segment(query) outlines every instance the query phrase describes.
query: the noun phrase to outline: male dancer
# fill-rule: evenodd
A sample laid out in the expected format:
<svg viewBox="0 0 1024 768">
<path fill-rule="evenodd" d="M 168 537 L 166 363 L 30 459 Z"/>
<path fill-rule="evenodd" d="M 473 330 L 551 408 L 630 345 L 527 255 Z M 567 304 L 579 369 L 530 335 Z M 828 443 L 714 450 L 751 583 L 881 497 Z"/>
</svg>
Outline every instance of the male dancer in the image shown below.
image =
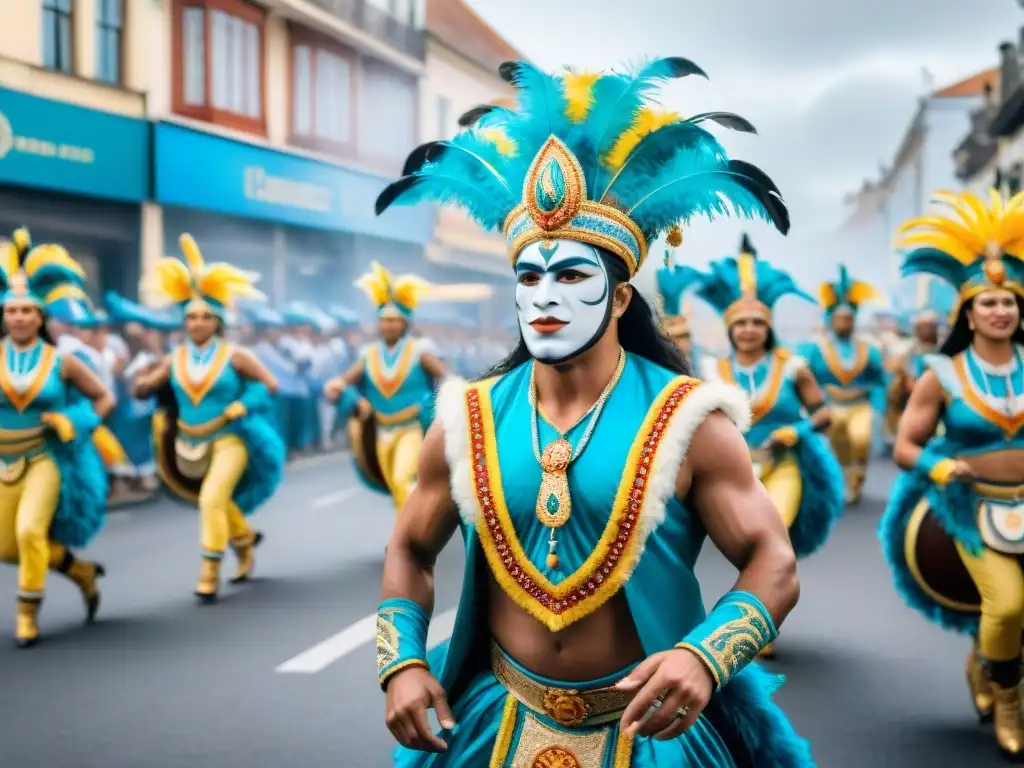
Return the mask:
<svg viewBox="0 0 1024 768">
<path fill-rule="evenodd" d="M 647 108 L 644 97 L 661 79 L 703 72 L 691 62 L 679 58 L 655 61 L 634 76 L 573 73 L 550 77 L 525 63 L 505 64 L 500 71 L 519 87 L 519 109 L 494 111 L 454 140 L 418 149 L 405 166 L 412 173 L 384 190 L 376 205 L 456 199 L 488 229 L 504 228 L 515 270 L 520 344 L 484 381 L 447 381 L 438 396 L 438 417 L 421 450 L 419 478 L 390 540 L 378 619 L 378 671 L 387 696 L 387 724 L 400 744 L 395 763 L 404 766 L 631 766 L 809 766 L 810 753 L 769 698 L 769 683 L 749 662 L 772 638 L 799 595 L 794 554 L 779 516 L 755 475 L 741 429 L 750 421 L 747 403 L 738 389 L 688 378 L 685 362 L 656 325 L 652 310 L 628 283 L 646 257 L 648 243 L 678 221 L 734 203 L 788 230 L 788 214 L 773 182 L 754 166 L 731 160 L 695 117 L 685 121 Z M 465 578 L 456 626 L 443 658 L 428 660 L 425 650 L 437 555 L 460 527 L 466 542 Z M 741 571 L 734 588 L 706 615 L 692 566 L 707 534 Z M 432 734 L 425 711 L 433 705 L 444 732 Z"/>
</svg>

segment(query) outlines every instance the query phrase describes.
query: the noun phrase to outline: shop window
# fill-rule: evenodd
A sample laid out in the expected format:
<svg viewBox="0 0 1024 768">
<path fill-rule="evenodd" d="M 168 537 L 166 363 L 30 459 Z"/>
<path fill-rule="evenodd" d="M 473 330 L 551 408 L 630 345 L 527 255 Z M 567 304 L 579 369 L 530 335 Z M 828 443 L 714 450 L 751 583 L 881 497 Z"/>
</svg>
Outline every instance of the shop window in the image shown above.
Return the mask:
<svg viewBox="0 0 1024 768">
<path fill-rule="evenodd" d="M 73 0 L 42 0 L 42 42 L 43 66 L 50 69 L 68 73 L 73 72 L 73 13 L 72 8 Z"/>
<path fill-rule="evenodd" d="M 97 0 L 97 19 L 96 42 L 97 60 L 96 75 L 97 79 L 110 84 L 120 84 L 122 80 L 123 20 L 124 0 Z"/>
<path fill-rule="evenodd" d="M 291 85 L 292 102 L 291 113 L 291 138 L 293 143 L 313 149 L 332 153 L 351 154 L 354 143 L 354 88 L 355 57 L 336 42 L 299 28 L 292 28 Z"/>
<path fill-rule="evenodd" d="M 363 159 L 392 170 L 396 161 L 400 164 L 416 144 L 418 121 L 418 96 L 416 79 L 380 62 L 367 58 L 363 63 L 363 79 L 360 89 L 360 104 L 359 155 Z"/>
<path fill-rule="evenodd" d="M 179 114 L 259 134 L 265 132 L 263 99 L 264 81 L 263 33 L 264 11 L 242 0 L 175 0 L 173 88 L 175 111 Z"/>
</svg>

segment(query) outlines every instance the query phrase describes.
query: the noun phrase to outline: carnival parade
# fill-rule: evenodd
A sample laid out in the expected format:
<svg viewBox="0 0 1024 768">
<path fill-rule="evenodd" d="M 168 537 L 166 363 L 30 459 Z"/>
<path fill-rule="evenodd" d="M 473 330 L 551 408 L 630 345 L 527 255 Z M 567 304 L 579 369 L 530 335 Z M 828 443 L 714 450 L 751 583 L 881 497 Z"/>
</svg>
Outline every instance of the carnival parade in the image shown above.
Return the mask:
<svg viewBox="0 0 1024 768">
<path fill-rule="evenodd" d="M 896 3 L 844 10 L 831 22 L 788 1 L 740 12 L 641 1 L 629 9 L 571 2 L 248 0 L 17 0 L 1 9 L 0 94 L 0 765 L 28 767 L 758 768 L 1024 765 L 1024 3 L 937 4 L 912 44 L 894 32 L 911 24 Z M 880 152 L 892 155 L 871 177 L 857 176 Z"/>
</svg>

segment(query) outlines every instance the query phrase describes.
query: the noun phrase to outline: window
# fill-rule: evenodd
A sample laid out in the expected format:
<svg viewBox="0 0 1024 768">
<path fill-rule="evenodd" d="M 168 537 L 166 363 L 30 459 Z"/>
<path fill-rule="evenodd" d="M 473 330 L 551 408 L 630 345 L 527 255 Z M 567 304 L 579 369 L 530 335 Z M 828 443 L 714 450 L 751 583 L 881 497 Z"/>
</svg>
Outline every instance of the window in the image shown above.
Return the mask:
<svg viewBox="0 0 1024 768">
<path fill-rule="evenodd" d="M 363 81 L 359 90 L 361 101 L 359 113 L 360 121 L 360 157 L 390 162 L 403 159 L 416 144 L 417 128 L 417 84 L 415 79 L 384 64 L 367 58 L 363 64 Z"/>
<path fill-rule="evenodd" d="M 450 100 L 444 97 L 439 97 L 437 102 L 438 114 L 438 139 L 445 139 L 450 138 L 450 130 L 451 109 L 452 105 Z"/>
<path fill-rule="evenodd" d="M 292 31 L 292 138 L 294 143 L 324 151 L 349 152 L 354 142 L 353 107 L 354 59 L 348 52 L 335 42 L 295 27 Z"/>
<path fill-rule="evenodd" d="M 110 84 L 121 84 L 122 73 L 123 0 L 97 0 L 97 38 L 96 42 L 97 58 L 96 75 L 97 79 Z"/>
<path fill-rule="evenodd" d="M 263 11 L 241 0 L 177 0 L 175 24 L 175 55 L 174 78 L 175 110 L 181 114 L 239 129 L 260 133 L 264 132 L 263 111 Z"/>
<path fill-rule="evenodd" d="M 73 47 L 72 0 L 42 0 L 42 36 L 43 65 L 47 68 L 68 73 L 73 72 Z"/>
</svg>

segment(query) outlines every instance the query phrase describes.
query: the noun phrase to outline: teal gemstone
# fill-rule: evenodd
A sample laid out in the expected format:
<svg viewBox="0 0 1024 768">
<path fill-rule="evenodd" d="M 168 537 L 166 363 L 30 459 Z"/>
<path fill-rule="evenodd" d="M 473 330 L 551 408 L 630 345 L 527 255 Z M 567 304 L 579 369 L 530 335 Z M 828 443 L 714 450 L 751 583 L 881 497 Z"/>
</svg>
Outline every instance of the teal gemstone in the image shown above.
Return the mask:
<svg viewBox="0 0 1024 768">
<path fill-rule="evenodd" d="M 557 497 L 554 493 L 551 493 L 547 499 L 546 504 L 546 510 L 550 515 L 554 515 L 558 513 L 560 507 L 560 503 Z"/>
<path fill-rule="evenodd" d="M 566 183 L 564 174 L 556 159 L 551 159 L 544 166 L 536 181 L 535 188 L 535 199 L 539 208 L 546 213 L 550 213 L 560 208 L 563 204 L 566 192 Z"/>
</svg>

